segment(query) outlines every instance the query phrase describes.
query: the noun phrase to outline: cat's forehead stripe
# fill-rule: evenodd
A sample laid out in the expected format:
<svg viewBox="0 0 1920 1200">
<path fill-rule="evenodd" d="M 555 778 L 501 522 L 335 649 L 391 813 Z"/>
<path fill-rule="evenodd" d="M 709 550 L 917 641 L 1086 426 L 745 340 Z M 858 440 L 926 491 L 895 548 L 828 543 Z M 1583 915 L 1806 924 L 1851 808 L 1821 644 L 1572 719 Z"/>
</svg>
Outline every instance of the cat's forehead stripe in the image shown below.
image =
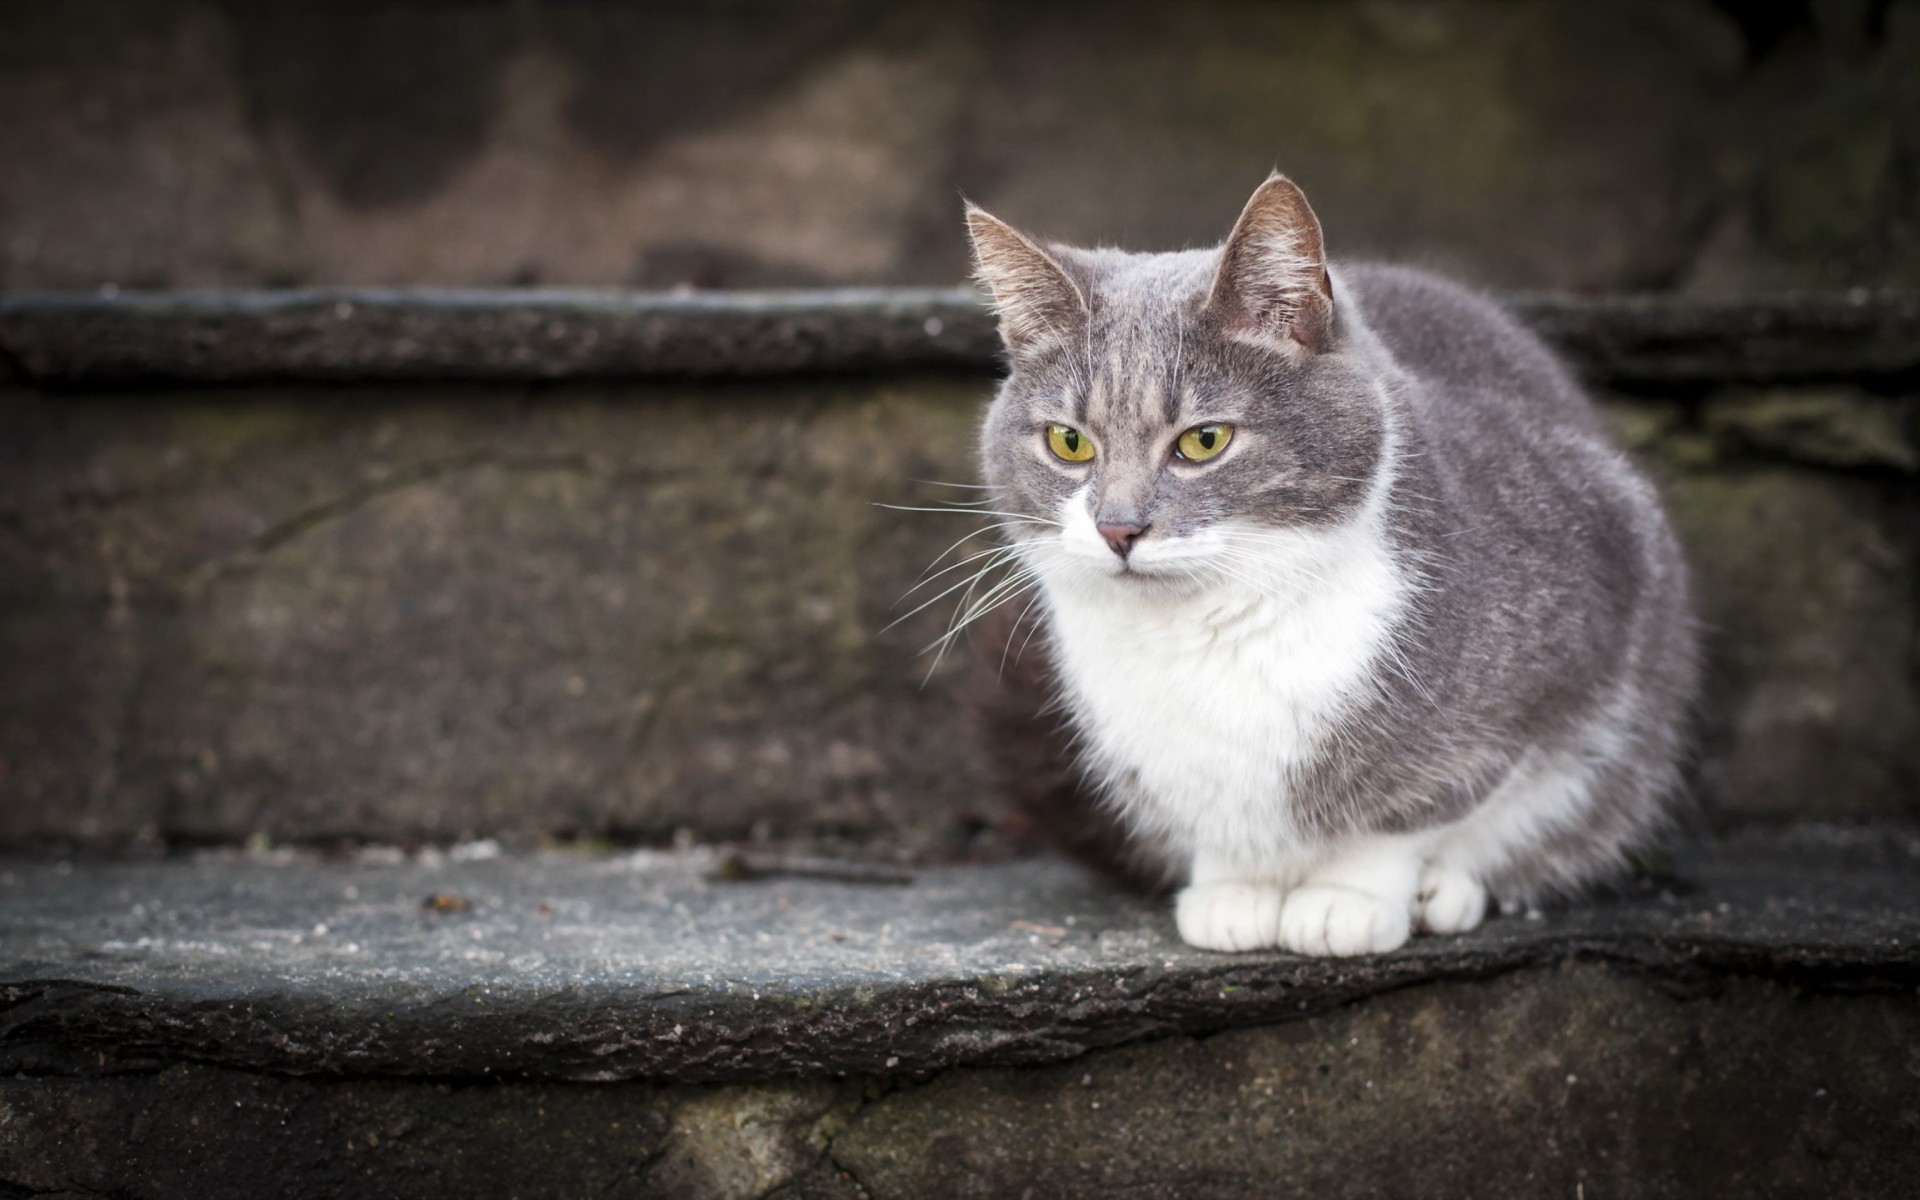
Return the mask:
<svg viewBox="0 0 1920 1200">
<path fill-rule="evenodd" d="M 1077 406 L 1076 419 L 1094 422 L 1111 431 L 1123 429 L 1138 435 L 1150 435 L 1160 423 L 1176 424 L 1181 419 L 1182 399 L 1178 378 L 1180 342 L 1185 334 L 1164 315 L 1115 304 L 1102 313 L 1101 327 L 1093 341 L 1094 362 L 1090 363 L 1090 387 Z"/>
<path fill-rule="evenodd" d="M 1054 397 L 1065 402 L 1066 420 L 1088 431 L 1100 430 L 1106 438 L 1157 437 L 1165 425 L 1182 421 L 1188 317 L 1202 298 L 1217 258 L 1217 251 L 1195 251 L 1149 256 L 1055 248 L 1090 271 L 1081 282 L 1088 317 L 1082 336 L 1061 347 L 1060 375 L 1063 385 Z"/>
<path fill-rule="evenodd" d="M 1135 436 L 1147 436 L 1165 411 L 1169 421 L 1177 417 L 1178 399 L 1169 395 L 1165 374 L 1158 363 L 1138 353 L 1111 356 L 1098 365 L 1095 373 L 1088 419 L 1111 433 L 1122 431 Z"/>
</svg>

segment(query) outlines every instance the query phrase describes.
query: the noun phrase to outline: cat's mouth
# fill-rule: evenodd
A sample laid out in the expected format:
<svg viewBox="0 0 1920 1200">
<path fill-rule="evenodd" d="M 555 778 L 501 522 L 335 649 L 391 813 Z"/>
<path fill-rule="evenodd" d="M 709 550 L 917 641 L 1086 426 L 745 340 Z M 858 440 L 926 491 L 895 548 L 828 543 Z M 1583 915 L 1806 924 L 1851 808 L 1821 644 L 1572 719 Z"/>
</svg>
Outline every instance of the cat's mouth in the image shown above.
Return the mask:
<svg viewBox="0 0 1920 1200">
<path fill-rule="evenodd" d="M 1168 562 L 1131 556 L 1122 560 L 1116 557 L 1106 574 L 1122 586 L 1165 590 L 1170 588 L 1185 591 L 1206 581 L 1207 573 L 1199 563 L 1186 560 Z"/>
<path fill-rule="evenodd" d="M 1075 556 L 1105 577 L 1142 585 L 1193 582 L 1208 574 L 1205 561 L 1200 557 L 1160 542 L 1143 542 L 1135 545 L 1125 556 L 1113 553 L 1103 545 L 1097 555 L 1082 547 Z"/>
</svg>

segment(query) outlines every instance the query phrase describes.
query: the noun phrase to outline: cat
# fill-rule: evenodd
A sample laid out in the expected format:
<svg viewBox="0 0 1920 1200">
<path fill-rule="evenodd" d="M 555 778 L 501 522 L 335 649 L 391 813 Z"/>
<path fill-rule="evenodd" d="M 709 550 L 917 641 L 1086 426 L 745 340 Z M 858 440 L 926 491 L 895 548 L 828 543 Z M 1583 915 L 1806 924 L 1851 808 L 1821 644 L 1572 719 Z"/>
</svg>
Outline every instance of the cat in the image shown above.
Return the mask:
<svg viewBox="0 0 1920 1200">
<path fill-rule="evenodd" d="M 1595 409 L 1551 352 L 1486 298 L 1404 267 L 1329 265 L 1319 221 L 1299 187 L 1277 172 L 1256 190 L 1222 247 L 1151 255 L 1038 243 L 972 204 L 966 213 L 979 279 L 992 296 L 1010 368 L 981 426 L 987 507 L 1006 523 L 1003 595 L 1029 606 L 991 648 L 1002 667 L 986 716 L 1001 781 L 1047 797 L 1036 818 L 1138 875 L 1173 886 L 1177 933 L 1194 947 L 1340 956 L 1393 951 L 1416 932 L 1459 933 L 1479 926 L 1492 899 L 1508 907 L 1573 893 L 1622 870 L 1632 850 L 1662 829 L 1678 791 L 1698 673 L 1688 570 L 1652 487 L 1608 440 Z"/>
</svg>

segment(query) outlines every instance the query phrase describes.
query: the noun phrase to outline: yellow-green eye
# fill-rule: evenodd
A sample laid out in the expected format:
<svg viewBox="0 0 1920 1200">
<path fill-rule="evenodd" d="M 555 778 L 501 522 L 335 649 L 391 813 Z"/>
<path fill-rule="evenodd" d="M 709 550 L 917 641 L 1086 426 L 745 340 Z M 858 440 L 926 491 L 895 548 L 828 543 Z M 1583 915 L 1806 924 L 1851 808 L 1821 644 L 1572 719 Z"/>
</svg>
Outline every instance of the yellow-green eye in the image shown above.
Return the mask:
<svg viewBox="0 0 1920 1200">
<path fill-rule="evenodd" d="M 1223 424 L 1204 424 L 1190 429 L 1181 434 L 1176 443 L 1176 452 L 1183 458 L 1193 461 L 1203 461 L 1215 457 L 1225 449 L 1231 439 L 1233 431 L 1232 426 Z"/>
<path fill-rule="evenodd" d="M 1065 461 L 1078 463 L 1092 460 L 1095 452 L 1091 442 L 1079 431 L 1063 424 L 1054 424 L 1047 427 L 1047 440 L 1049 447 L 1056 456 Z"/>
</svg>

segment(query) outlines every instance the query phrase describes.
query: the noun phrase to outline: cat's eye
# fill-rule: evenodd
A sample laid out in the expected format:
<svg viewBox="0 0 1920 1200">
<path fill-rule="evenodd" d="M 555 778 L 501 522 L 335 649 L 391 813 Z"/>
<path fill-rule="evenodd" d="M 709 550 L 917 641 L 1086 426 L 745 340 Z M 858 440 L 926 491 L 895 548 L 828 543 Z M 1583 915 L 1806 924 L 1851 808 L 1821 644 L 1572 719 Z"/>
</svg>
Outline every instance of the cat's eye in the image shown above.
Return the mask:
<svg viewBox="0 0 1920 1200">
<path fill-rule="evenodd" d="M 1181 434 L 1176 443 L 1176 453 L 1182 458 L 1192 461 L 1204 461 L 1215 457 L 1225 449 L 1232 437 L 1234 427 L 1224 424 L 1209 423 L 1194 427 Z"/>
<path fill-rule="evenodd" d="M 1072 427 L 1061 424 L 1052 424 L 1047 427 L 1047 443 L 1052 452 L 1062 460 L 1075 463 L 1086 462 L 1094 457 L 1094 447 L 1084 434 Z"/>
</svg>

